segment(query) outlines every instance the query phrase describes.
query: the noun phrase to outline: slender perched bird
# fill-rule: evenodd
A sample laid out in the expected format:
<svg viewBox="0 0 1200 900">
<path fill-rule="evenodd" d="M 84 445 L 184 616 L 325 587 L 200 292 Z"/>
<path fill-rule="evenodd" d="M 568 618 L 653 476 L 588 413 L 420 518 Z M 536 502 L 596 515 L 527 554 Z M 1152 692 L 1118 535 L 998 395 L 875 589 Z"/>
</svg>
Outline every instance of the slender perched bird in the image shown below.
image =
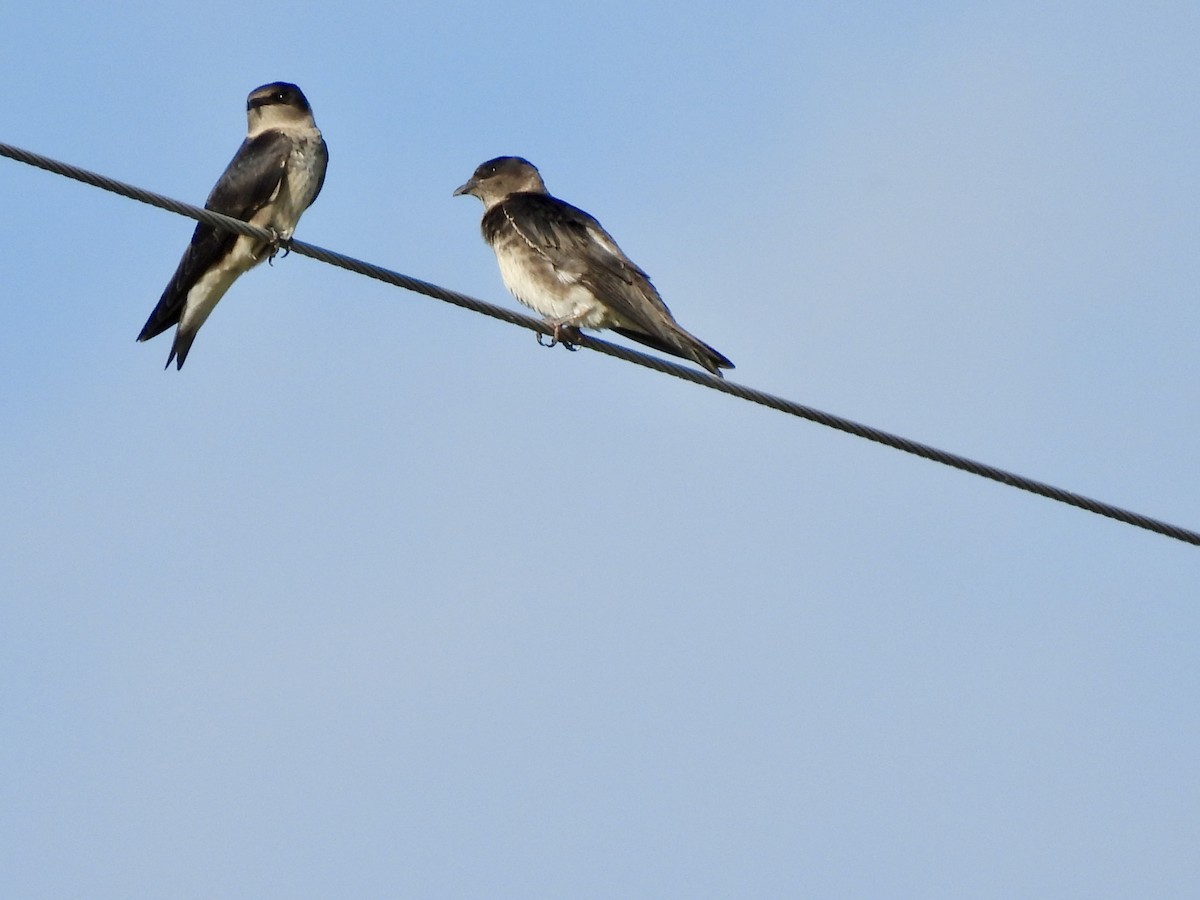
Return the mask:
<svg viewBox="0 0 1200 900">
<path fill-rule="evenodd" d="M 480 165 L 469 180 L 454 191 L 454 196 L 469 194 L 481 200 L 485 209 L 481 225 L 483 236 L 495 253 L 505 286 L 519 301 L 542 315 L 554 330 L 551 346 L 560 341 L 570 346 L 570 334 L 578 328 L 607 329 L 666 353 L 694 361 L 719 378 L 721 368 L 733 368 L 733 362 L 680 327 L 643 270 L 632 262 L 593 216 L 549 194 L 536 167 L 520 157 L 498 157 Z"/>
<path fill-rule="evenodd" d="M 201 223 L 196 226 L 192 240 L 151 315 L 137 338 L 143 342 L 178 324 L 166 367 L 174 360 L 181 370 L 196 334 L 221 298 L 239 276 L 275 252 L 290 239 L 301 215 L 321 191 L 329 154 L 304 93 L 294 84 L 279 82 L 257 87 L 247 98 L 248 134 L 205 202 L 206 208 L 273 231 L 278 236 L 273 242 L 261 241 Z"/>
</svg>

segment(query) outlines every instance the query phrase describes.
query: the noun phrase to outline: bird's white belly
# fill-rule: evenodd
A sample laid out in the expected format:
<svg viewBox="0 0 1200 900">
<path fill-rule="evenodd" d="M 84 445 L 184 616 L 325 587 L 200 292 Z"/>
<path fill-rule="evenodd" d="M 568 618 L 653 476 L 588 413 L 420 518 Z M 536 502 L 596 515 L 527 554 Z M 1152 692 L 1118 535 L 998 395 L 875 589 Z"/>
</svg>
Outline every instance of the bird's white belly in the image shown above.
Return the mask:
<svg viewBox="0 0 1200 900">
<path fill-rule="evenodd" d="M 188 293 L 179 327 L 185 331 L 194 331 L 201 326 L 235 280 L 261 260 L 264 246 L 250 237 L 239 236 L 231 252 L 216 265 L 202 275 Z"/>
<path fill-rule="evenodd" d="M 607 310 L 590 290 L 572 278 L 562 276 L 547 263 L 537 266 L 513 253 L 501 251 L 496 254 L 501 276 L 506 287 L 518 301 L 547 318 L 567 320 L 580 327 L 595 329 L 605 327 Z"/>
<path fill-rule="evenodd" d="M 274 197 L 254 218 L 254 223 L 275 229 L 283 239 L 290 239 L 301 215 L 314 200 L 321 181 L 320 161 L 313 143 L 308 140 L 300 140 L 290 154 L 285 174 Z"/>
</svg>

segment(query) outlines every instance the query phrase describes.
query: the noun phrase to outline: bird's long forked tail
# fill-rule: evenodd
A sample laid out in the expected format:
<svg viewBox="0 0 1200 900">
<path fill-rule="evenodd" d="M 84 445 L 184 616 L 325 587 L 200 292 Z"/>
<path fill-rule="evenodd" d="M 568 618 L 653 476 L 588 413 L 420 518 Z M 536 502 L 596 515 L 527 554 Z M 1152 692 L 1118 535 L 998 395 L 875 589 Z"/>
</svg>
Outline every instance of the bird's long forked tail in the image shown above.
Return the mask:
<svg viewBox="0 0 1200 900">
<path fill-rule="evenodd" d="M 191 347 L 198 333 L 198 328 L 185 331 L 181 325 L 176 331 L 171 350 L 164 368 L 169 369 L 173 360 L 176 364 L 177 371 L 181 370 Z"/>
<path fill-rule="evenodd" d="M 184 329 L 180 323 L 180 309 L 170 309 L 164 315 L 161 306 L 154 310 L 136 339 L 139 342 L 147 341 L 163 333 L 171 328 L 176 327 L 171 349 L 165 367 L 169 369 L 173 361 L 177 369 L 181 369 L 198 332 L 198 327 Z"/>
</svg>

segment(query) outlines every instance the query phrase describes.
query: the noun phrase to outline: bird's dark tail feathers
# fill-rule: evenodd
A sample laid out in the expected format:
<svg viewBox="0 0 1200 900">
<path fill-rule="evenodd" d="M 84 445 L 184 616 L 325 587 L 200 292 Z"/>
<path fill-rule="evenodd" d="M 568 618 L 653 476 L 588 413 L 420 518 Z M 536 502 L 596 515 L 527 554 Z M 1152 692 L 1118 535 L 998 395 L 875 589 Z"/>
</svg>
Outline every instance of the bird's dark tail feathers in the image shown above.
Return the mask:
<svg viewBox="0 0 1200 900">
<path fill-rule="evenodd" d="M 198 328 L 185 332 L 181 326 L 176 331 L 171 350 L 165 368 L 169 368 L 172 362 L 176 363 L 177 371 L 181 370 L 190 349 L 198 333 Z"/>
<path fill-rule="evenodd" d="M 612 331 L 644 345 L 668 354 L 695 362 L 718 378 L 724 378 L 721 369 L 734 369 L 734 365 L 727 357 L 682 329 L 672 334 L 676 341 L 672 342 L 658 336 L 621 327 L 612 327 Z"/>
</svg>

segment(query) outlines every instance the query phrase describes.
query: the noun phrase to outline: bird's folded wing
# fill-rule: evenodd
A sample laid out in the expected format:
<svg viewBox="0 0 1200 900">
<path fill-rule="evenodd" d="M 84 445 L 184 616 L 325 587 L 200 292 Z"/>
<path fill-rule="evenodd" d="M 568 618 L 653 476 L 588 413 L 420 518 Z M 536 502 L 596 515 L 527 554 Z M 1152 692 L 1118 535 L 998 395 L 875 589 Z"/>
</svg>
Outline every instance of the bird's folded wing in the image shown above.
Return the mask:
<svg viewBox="0 0 1200 900">
<path fill-rule="evenodd" d="M 670 321 L 670 312 L 645 273 L 629 259 L 595 218 L 582 210 L 549 195 L 522 194 L 505 201 L 510 220 L 529 244 L 546 258 L 562 277 L 585 285 L 616 313 L 653 336 L 662 334 L 665 321 Z"/>
<path fill-rule="evenodd" d="M 205 208 L 245 221 L 249 220 L 278 194 L 292 146 L 291 140 L 280 131 L 267 131 L 253 138 L 245 140 L 206 200 Z M 229 252 L 239 235 L 204 223 L 198 223 L 192 239 L 168 285 L 139 335 L 138 340 L 147 340 L 174 326 L 179 322 L 188 293 L 200 277 Z"/>
</svg>

